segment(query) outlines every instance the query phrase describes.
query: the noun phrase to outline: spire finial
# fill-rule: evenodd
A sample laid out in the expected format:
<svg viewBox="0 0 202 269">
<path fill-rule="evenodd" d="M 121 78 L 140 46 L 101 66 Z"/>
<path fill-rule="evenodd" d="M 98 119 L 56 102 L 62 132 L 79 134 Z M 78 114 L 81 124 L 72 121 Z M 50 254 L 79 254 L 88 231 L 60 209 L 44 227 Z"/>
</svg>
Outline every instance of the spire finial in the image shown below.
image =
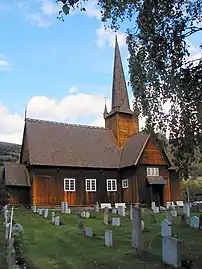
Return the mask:
<svg viewBox="0 0 202 269">
<path fill-rule="evenodd" d="M 24 115 L 24 119 L 26 122 L 27 114 L 27 104 L 25 107 Z"/>
<path fill-rule="evenodd" d="M 107 100 L 105 96 L 104 98 L 105 104 L 104 108 L 104 112 L 103 115 L 105 119 L 108 113 L 107 108 Z"/>
</svg>

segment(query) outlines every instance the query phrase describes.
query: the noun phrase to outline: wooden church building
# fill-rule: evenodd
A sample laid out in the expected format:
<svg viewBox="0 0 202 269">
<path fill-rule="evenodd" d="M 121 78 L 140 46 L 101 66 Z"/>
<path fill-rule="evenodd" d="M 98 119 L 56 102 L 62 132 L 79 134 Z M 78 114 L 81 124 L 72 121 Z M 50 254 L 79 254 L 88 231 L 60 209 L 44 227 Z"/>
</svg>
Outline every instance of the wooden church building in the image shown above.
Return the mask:
<svg viewBox="0 0 202 269">
<path fill-rule="evenodd" d="M 106 104 L 104 109 L 105 128 L 70 124 L 39 120 L 26 118 L 24 129 L 20 159 L 20 163 L 15 164 L 9 163 L 4 163 L 4 177 L 6 186 L 9 193 L 9 202 L 15 204 L 58 205 L 63 201 L 68 201 L 69 205 L 92 205 L 97 201 L 101 203 L 113 203 L 117 202 L 149 204 L 154 200 L 162 205 L 167 201 L 175 201 L 180 199 L 180 184 L 179 177 L 168 155 L 160 146 L 157 139 L 151 135 L 139 130 L 138 113 L 130 109 L 129 100 L 117 38 L 115 44 L 115 50 L 112 93 L 112 101 L 111 112 L 107 111 Z"/>
</svg>

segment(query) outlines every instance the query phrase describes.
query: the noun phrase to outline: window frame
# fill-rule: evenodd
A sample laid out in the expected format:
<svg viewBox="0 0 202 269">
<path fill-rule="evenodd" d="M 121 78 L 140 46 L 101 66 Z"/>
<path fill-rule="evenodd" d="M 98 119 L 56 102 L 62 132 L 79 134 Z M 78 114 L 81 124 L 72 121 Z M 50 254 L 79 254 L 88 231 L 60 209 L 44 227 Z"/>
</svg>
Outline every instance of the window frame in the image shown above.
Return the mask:
<svg viewBox="0 0 202 269">
<path fill-rule="evenodd" d="M 107 182 L 106 181 L 107 185 L 107 192 L 116 192 L 117 190 L 117 179 L 107 179 Z M 115 189 L 113 189 L 113 186 L 112 182 L 116 182 L 115 183 Z M 111 183 L 111 187 L 109 190 L 109 184 L 108 183 L 111 182 L 110 185 Z"/>
<path fill-rule="evenodd" d="M 96 192 L 97 186 L 96 185 L 96 179 L 86 178 L 85 181 L 86 192 Z M 90 190 L 87 189 L 87 184 L 88 180 L 90 183 Z M 93 191 L 92 186 L 92 182 L 94 182 L 95 184 L 95 188 Z"/>
<path fill-rule="evenodd" d="M 159 168 L 157 167 L 147 167 L 147 176 L 159 176 Z M 153 170 L 153 174 L 152 172 Z"/>
<path fill-rule="evenodd" d="M 64 191 L 69 192 L 75 192 L 75 180 L 74 178 L 64 178 Z M 66 181 L 69 181 L 69 189 L 66 189 Z M 73 181 L 74 183 L 74 187 L 72 190 L 71 187 L 71 181 Z"/>
<path fill-rule="evenodd" d="M 129 179 L 122 179 L 122 187 L 123 189 L 127 189 L 129 187 L 128 180 Z"/>
</svg>

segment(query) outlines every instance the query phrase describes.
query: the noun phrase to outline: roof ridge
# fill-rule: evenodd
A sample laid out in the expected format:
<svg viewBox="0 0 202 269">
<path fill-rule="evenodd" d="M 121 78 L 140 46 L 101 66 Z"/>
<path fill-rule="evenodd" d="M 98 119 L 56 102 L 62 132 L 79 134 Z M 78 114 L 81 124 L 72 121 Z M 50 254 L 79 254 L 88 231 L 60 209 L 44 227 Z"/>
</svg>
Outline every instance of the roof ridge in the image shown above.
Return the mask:
<svg viewBox="0 0 202 269">
<path fill-rule="evenodd" d="M 79 127 L 93 129 L 95 129 L 108 130 L 103 127 L 89 125 L 77 124 L 68 123 L 55 121 L 43 120 L 40 119 L 26 118 L 26 121 L 33 122 L 45 123 L 54 124 L 63 125 L 75 127 Z"/>
</svg>

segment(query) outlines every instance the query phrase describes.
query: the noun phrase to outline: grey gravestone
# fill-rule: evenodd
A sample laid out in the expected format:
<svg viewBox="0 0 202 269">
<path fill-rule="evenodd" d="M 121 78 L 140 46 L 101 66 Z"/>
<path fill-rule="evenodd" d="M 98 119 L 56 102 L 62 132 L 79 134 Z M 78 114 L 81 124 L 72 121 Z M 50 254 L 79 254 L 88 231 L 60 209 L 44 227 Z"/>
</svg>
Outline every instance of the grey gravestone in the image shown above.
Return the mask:
<svg viewBox="0 0 202 269">
<path fill-rule="evenodd" d="M 167 218 L 170 223 L 173 224 L 173 216 L 172 211 L 169 211 L 168 214 Z"/>
<path fill-rule="evenodd" d="M 118 206 L 118 214 L 121 216 L 125 216 L 125 208 L 122 206 Z"/>
<path fill-rule="evenodd" d="M 172 211 L 171 212 L 171 213 L 173 217 L 177 217 L 177 212 L 178 211 L 174 210 Z"/>
<path fill-rule="evenodd" d="M 201 229 L 202 231 L 202 213 L 199 217 L 199 229 Z"/>
<path fill-rule="evenodd" d="M 187 203 L 184 204 L 183 213 L 186 214 L 187 217 L 190 217 L 190 205 Z"/>
<path fill-rule="evenodd" d="M 81 211 L 81 217 L 85 218 L 86 212 L 85 211 Z"/>
<path fill-rule="evenodd" d="M 44 212 L 44 218 L 47 218 L 48 216 L 48 209 L 45 209 Z"/>
<path fill-rule="evenodd" d="M 181 250 L 180 248 L 181 244 L 181 240 L 179 240 L 179 239 L 167 236 L 162 238 L 162 255 L 163 261 L 165 264 L 173 266 L 174 268 L 178 268 L 181 267 Z"/>
<path fill-rule="evenodd" d="M 181 217 L 181 224 L 184 228 L 185 227 L 188 225 L 187 220 L 187 215 L 185 214 L 184 213 Z"/>
<path fill-rule="evenodd" d="M 9 237 L 10 223 L 6 223 L 5 226 L 5 239 L 7 240 Z"/>
<path fill-rule="evenodd" d="M 90 218 L 90 212 L 87 211 L 85 214 L 85 218 L 88 218 L 86 219 Z"/>
<path fill-rule="evenodd" d="M 120 218 L 117 218 L 113 217 L 112 220 L 112 226 L 119 227 L 120 227 Z"/>
<path fill-rule="evenodd" d="M 159 212 L 159 207 L 155 206 L 153 210 L 153 213 L 158 214 Z"/>
<path fill-rule="evenodd" d="M 164 237 L 171 236 L 172 233 L 171 228 L 171 223 L 166 219 L 164 219 L 161 223 L 161 236 Z"/>
<path fill-rule="evenodd" d="M 55 216 L 55 225 L 58 226 L 60 225 L 60 219 L 58 215 L 56 218 Z"/>
<path fill-rule="evenodd" d="M 108 223 L 108 211 L 109 211 L 108 207 L 105 207 L 104 210 L 104 224 L 107 225 Z"/>
<path fill-rule="evenodd" d="M 84 227 L 83 222 L 84 221 L 80 219 L 78 223 L 78 229 L 80 232 L 83 231 Z"/>
<path fill-rule="evenodd" d="M 64 213 L 68 214 L 67 213 L 69 212 L 68 203 L 69 202 L 64 202 Z"/>
<path fill-rule="evenodd" d="M 117 209 L 115 208 L 112 209 L 112 214 L 116 214 L 117 213 Z"/>
<path fill-rule="evenodd" d="M 95 212 L 99 213 L 99 203 L 97 201 L 95 207 Z"/>
<path fill-rule="evenodd" d="M 111 230 L 107 230 L 106 232 L 105 230 L 105 234 L 104 238 L 105 244 L 106 246 L 111 247 L 113 245 L 113 241 L 112 232 Z"/>
<path fill-rule="evenodd" d="M 143 245 L 142 244 L 142 232 L 141 215 L 141 209 L 136 207 L 137 208 L 133 208 L 132 228 L 132 248 L 136 248 L 138 255 L 142 249 Z"/>
<path fill-rule="evenodd" d="M 199 229 L 199 218 L 196 216 L 192 216 L 190 219 L 190 227 L 195 229 Z"/>
<path fill-rule="evenodd" d="M 65 211 L 65 203 L 63 202 L 61 202 L 61 213 L 64 213 Z"/>
<path fill-rule="evenodd" d="M 52 224 L 55 224 L 55 212 L 53 210 L 52 215 Z"/>
<path fill-rule="evenodd" d="M 24 229 L 22 225 L 17 223 L 13 226 L 12 230 L 13 228 L 13 231 L 15 231 L 21 234 L 24 234 Z"/>
<path fill-rule="evenodd" d="M 133 211 L 133 207 L 131 203 L 130 208 L 130 213 L 129 211 L 130 218 L 132 221 Z"/>
<path fill-rule="evenodd" d="M 93 235 L 92 227 L 86 227 L 85 230 L 85 236 L 90 237 L 94 236 Z"/>
</svg>

